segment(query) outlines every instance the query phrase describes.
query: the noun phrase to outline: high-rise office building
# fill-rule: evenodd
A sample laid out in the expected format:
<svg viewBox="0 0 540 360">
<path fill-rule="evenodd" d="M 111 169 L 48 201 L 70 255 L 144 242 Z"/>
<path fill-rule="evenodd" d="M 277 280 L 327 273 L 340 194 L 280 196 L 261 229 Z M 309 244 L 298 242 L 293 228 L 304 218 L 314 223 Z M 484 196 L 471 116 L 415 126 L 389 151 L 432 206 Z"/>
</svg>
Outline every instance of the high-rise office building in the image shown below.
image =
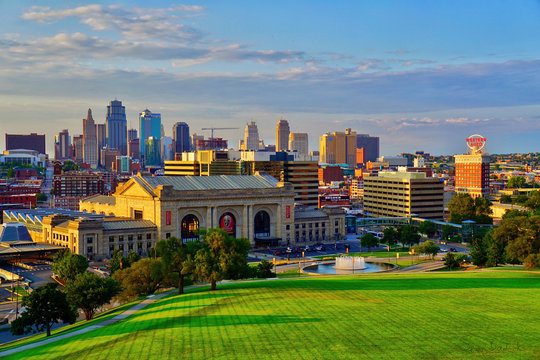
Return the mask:
<svg viewBox="0 0 540 360">
<path fill-rule="evenodd" d="M 327 133 L 321 136 L 319 144 L 320 158 L 320 163 L 333 164 L 348 164 L 350 168 L 356 168 L 356 133 L 349 128 L 344 132 L 339 132 Z"/>
<path fill-rule="evenodd" d="M 243 142 L 241 142 L 241 149 L 244 150 L 255 150 L 255 151 L 259 149 L 259 137 L 258 128 L 255 122 L 253 121 L 252 120 L 250 124 L 246 124 L 244 138 Z"/>
<path fill-rule="evenodd" d="M 291 148 L 288 147 L 289 143 L 289 140 L 290 128 L 287 120 L 283 119 L 280 119 L 277 124 L 276 131 L 276 151 L 280 152 L 281 151 L 286 151 Z"/>
<path fill-rule="evenodd" d="M 364 192 L 364 214 L 376 217 L 405 217 L 414 214 L 419 217 L 428 219 L 443 220 L 444 199 L 444 184 L 439 178 L 428 178 L 424 172 L 410 172 L 400 171 L 398 172 L 379 172 L 377 176 L 365 176 L 363 180 Z"/>
<path fill-rule="evenodd" d="M 5 135 L 6 146 L 6 150 L 11 150 L 22 149 L 33 150 L 37 151 L 41 154 L 46 154 L 45 143 L 45 135 L 40 135 L 36 133 L 32 133 L 28 135 L 10 134 Z"/>
<path fill-rule="evenodd" d="M 473 198 L 480 197 L 488 197 L 490 192 L 490 155 L 483 151 L 485 145 L 486 139 L 478 135 L 473 135 L 467 139 L 467 145 L 469 149 L 468 154 L 459 155 L 455 155 L 455 188 L 457 193 L 469 193 Z"/>
<path fill-rule="evenodd" d="M 379 156 L 380 147 L 379 142 L 379 137 L 373 137 L 366 134 L 357 134 L 357 142 L 356 146 L 359 151 L 358 156 L 357 163 L 365 165 L 368 161 L 375 162 Z"/>
<path fill-rule="evenodd" d="M 194 133 L 190 136 L 191 146 L 191 151 L 196 151 L 197 149 L 197 141 L 200 140 L 204 140 L 204 135 L 198 135 L 195 133 Z"/>
<path fill-rule="evenodd" d="M 174 158 L 173 139 L 170 137 L 165 136 L 161 138 L 161 151 L 162 161 L 165 161 L 174 160 Z"/>
<path fill-rule="evenodd" d="M 89 164 L 93 168 L 97 168 L 98 162 L 97 140 L 96 129 L 96 125 L 92 117 L 91 109 L 88 109 L 87 119 L 83 119 L 83 162 Z"/>
<path fill-rule="evenodd" d="M 128 132 L 128 142 L 134 139 L 136 139 L 138 138 L 137 134 L 137 130 L 135 129 L 129 129 Z"/>
<path fill-rule="evenodd" d="M 127 152 L 127 122 L 125 112 L 125 106 L 122 106 L 122 102 L 118 100 L 112 100 L 107 107 L 106 125 L 107 131 L 107 144 L 109 148 L 119 149 L 124 156 Z"/>
<path fill-rule="evenodd" d="M 177 122 L 173 127 L 174 152 L 176 153 L 189 152 L 191 149 L 190 141 L 189 128 L 188 124 L 184 122 Z"/>
<path fill-rule="evenodd" d="M 161 161 L 161 140 L 155 137 L 151 136 L 145 140 L 145 146 L 144 163 L 146 167 L 151 166 L 161 166 L 162 162 Z"/>
<path fill-rule="evenodd" d="M 74 158 L 76 162 L 83 162 L 84 158 L 83 157 L 83 135 L 73 136 L 73 158 Z"/>
<path fill-rule="evenodd" d="M 155 138 L 152 144 L 161 139 L 162 128 L 161 123 L 161 115 L 158 113 L 152 113 L 150 110 L 146 109 L 139 114 L 140 125 L 139 129 L 140 151 L 140 156 L 142 157 L 146 156 L 145 145 L 146 147 L 146 140 L 151 137 Z"/>
<path fill-rule="evenodd" d="M 55 160 L 62 160 L 70 158 L 69 150 L 70 148 L 70 140 L 69 133 L 67 129 L 65 129 L 59 133 L 56 137 L 55 142 Z"/>
<path fill-rule="evenodd" d="M 306 133 L 290 133 L 289 136 L 289 142 L 288 149 L 291 151 L 297 151 L 299 155 L 303 156 L 307 156 L 309 151 L 308 148 L 308 134 Z"/>
<path fill-rule="evenodd" d="M 140 158 L 140 146 L 139 139 L 137 138 L 135 139 L 133 139 L 128 142 L 128 156 L 135 160 L 139 160 Z"/>
<path fill-rule="evenodd" d="M 98 159 L 99 165 L 103 165 L 101 163 L 101 153 L 104 147 L 107 146 L 107 136 L 106 125 L 105 123 L 103 124 L 96 124 L 97 140 L 97 145 L 98 151 L 97 149 L 98 155 Z"/>
</svg>

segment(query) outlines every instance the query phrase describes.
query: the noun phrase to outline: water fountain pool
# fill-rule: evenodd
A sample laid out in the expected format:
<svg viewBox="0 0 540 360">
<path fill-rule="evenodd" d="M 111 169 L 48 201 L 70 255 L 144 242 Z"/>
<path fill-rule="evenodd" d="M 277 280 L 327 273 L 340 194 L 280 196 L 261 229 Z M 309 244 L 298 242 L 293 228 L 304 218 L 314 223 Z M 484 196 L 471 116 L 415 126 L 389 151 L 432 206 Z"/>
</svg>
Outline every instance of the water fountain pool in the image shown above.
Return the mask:
<svg viewBox="0 0 540 360">
<path fill-rule="evenodd" d="M 396 265 L 376 262 L 365 262 L 365 259 L 361 257 L 352 257 L 342 256 L 335 259 L 337 261 L 325 262 L 314 265 L 310 265 L 303 267 L 302 271 L 306 273 L 319 274 L 333 274 L 344 275 L 362 273 L 369 273 L 386 271 L 394 269 Z"/>
<path fill-rule="evenodd" d="M 356 256 L 340 256 L 336 258 L 335 267 L 335 269 L 340 270 L 361 270 L 366 269 L 365 261 L 364 257 Z"/>
</svg>

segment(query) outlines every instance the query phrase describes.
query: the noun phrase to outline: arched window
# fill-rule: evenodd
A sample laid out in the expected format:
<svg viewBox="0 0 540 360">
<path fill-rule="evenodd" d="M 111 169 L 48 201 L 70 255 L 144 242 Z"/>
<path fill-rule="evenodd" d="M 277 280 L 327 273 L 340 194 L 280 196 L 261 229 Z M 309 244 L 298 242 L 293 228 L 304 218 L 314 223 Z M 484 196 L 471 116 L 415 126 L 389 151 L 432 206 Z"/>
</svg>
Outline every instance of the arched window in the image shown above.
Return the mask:
<svg viewBox="0 0 540 360">
<path fill-rule="evenodd" d="M 236 222 L 235 218 L 233 214 L 229 212 L 227 212 L 222 215 L 219 220 L 219 224 L 220 228 L 224 230 L 230 235 L 234 237 L 236 237 Z"/>
<path fill-rule="evenodd" d="M 269 237 L 270 235 L 270 218 L 269 214 L 265 211 L 260 211 L 255 215 L 254 224 L 254 233 L 255 237 Z"/>
<path fill-rule="evenodd" d="M 195 234 L 195 232 L 199 227 L 199 219 L 195 216 L 190 214 L 190 215 L 185 216 L 182 220 L 181 225 L 181 237 L 184 242 L 189 241 L 195 240 L 198 238 Z"/>
</svg>

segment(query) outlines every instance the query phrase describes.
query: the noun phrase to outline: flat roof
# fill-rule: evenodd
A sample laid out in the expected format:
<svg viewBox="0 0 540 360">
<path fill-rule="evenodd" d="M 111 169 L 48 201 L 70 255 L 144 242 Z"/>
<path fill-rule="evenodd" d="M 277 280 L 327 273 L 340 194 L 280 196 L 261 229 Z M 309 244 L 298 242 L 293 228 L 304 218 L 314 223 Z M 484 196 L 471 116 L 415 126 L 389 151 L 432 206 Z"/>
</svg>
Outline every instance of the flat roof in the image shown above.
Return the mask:
<svg viewBox="0 0 540 360">
<path fill-rule="evenodd" d="M 145 176 L 141 175 L 133 178 L 138 182 L 155 190 L 159 185 L 172 185 L 174 190 L 184 191 L 203 190 L 228 190 L 251 189 L 256 189 L 273 188 L 277 187 L 278 181 L 270 175 L 230 175 L 208 176 Z"/>
</svg>

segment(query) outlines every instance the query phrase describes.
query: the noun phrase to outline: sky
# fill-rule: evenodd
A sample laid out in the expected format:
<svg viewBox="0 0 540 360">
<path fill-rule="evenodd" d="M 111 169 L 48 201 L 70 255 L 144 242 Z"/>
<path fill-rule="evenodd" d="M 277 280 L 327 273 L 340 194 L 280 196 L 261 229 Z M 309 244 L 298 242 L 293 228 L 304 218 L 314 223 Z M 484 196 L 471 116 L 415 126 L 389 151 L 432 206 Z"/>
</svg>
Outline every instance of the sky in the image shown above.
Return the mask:
<svg viewBox="0 0 540 360">
<path fill-rule="evenodd" d="M 308 132 L 311 150 L 318 150 L 318 137 L 326 132 L 352 130 L 380 137 L 381 155 L 390 155 L 421 150 L 434 154 L 454 154 L 466 151 L 465 137 L 478 133 L 487 138 L 487 151 L 491 153 L 540 152 L 540 1 L 308 1 L 231 1 L 209 2 L 131 1 L 127 2 L 31 1 L 0 1 L 0 100 L 2 106 L 0 148 L 4 149 L 4 133 L 46 133 L 48 153 L 53 153 L 54 135 L 66 127 L 72 136 L 82 133 L 82 119 L 91 107 L 96 122 L 104 123 L 107 103 L 116 98 L 125 104 L 129 127 L 138 128 L 138 114 L 146 108 L 161 113 L 166 135 L 172 137 L 172 125 L 179 121 L 188 122 L 191 132 L 202 134 L 202 127 L 235 127 L 239 130 L 216 130 L 215 135 L 228 139 L 230 147 L 237 147 L 247 122 L 255 121 L 266 144 L 275 144 L 275 128 L 280 117 L 288 120 L 292 132 Z"/>
</svg>

